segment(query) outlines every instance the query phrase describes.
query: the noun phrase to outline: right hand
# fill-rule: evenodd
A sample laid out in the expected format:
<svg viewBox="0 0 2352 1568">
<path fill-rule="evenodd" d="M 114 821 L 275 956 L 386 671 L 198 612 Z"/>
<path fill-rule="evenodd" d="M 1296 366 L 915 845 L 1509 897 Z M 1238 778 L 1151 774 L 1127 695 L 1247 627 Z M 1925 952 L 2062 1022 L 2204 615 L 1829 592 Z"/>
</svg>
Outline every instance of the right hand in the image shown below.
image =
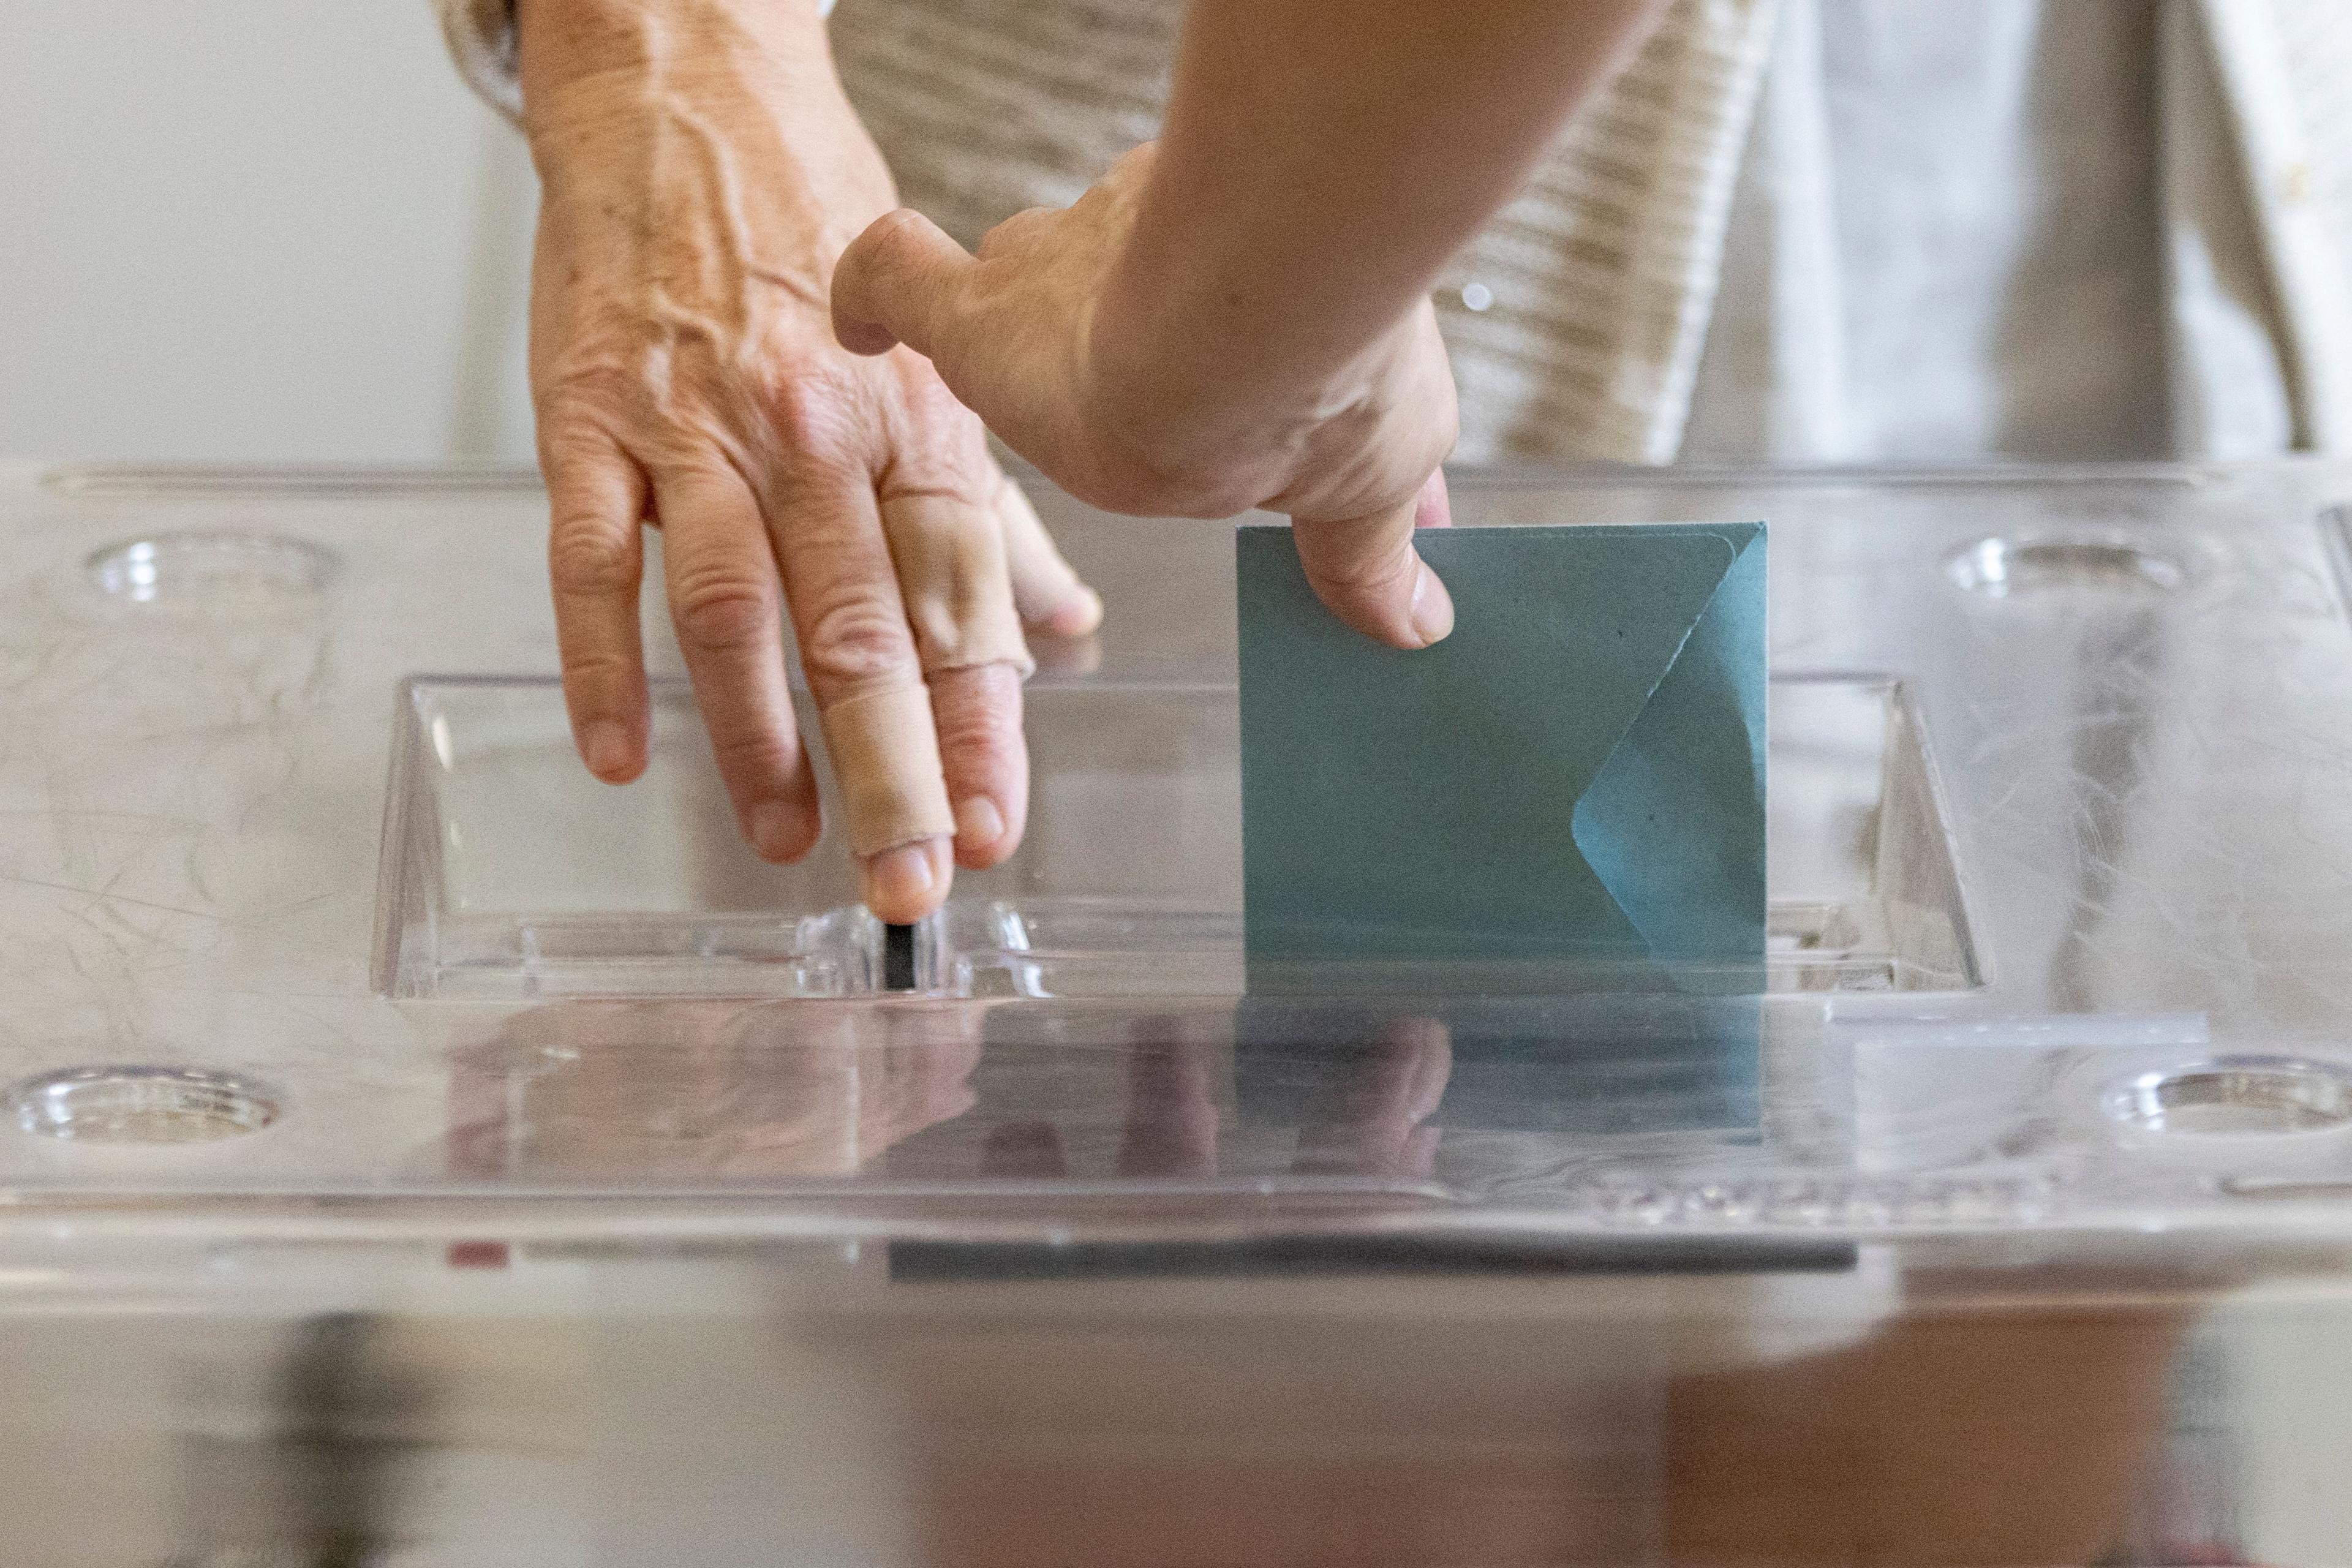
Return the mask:
<svg viewBox="0 0 2352 1568">
<path fill-rule="evenodd" d="M 782 638 L 786 609 L 827 735 L 867 903 L 884 921 L 908 922 L 939 907 L 957 865 L 982 868 L 1012 853 L 1024 828 L 1028 770 L 1020 731 L 1021 681 L 1029 666 L 1022 626 L 1082 635 L 1099 622 L 1100 602 L 1064 563 L 1026 500 L 988 456 L 981 426 L 911 351 L 867 360 L 843 352 L 827 321 L 832 267 L 850 237 L 897 203 L 888 172 L 835 79 L 814 0 L 521 0 L 519 16 L 526 126 L 544 192 L 533 275 L 530 362 L 541 461 L 551 500 L 551 565 L 568 707 L 581 754 L 598 777 L 625 783 L 645 768 L 650 715 L 637 620 L 644 521 L 663 526 L 670 607 L 719 766 L 744 835 L 765 859 L 788 862 L 807 853 L 822 829 L 816 787 L 788 692 Z"/>
<path fill-rule="evenodd" d="M 1455 389 L 1432 305 L 1425 298 L 1364 334 L 1364 345 L 1325 369 L 1234 363 L 1248 334 L 1227 325 L 1232 299 L 1211 309 L 1220 331 L 1202 331 L 1172 302 L 1200 293 L 1182 279 L 1183 246 L 1170 264 L 1143 245 L 1145 208 L 1161 162 L 1150 142 L 1123 156 L 1071 208 L 1022 212 L 986 235 L 974 257 L 919 213 L 903 209 L 866 231 L 845 254 L 835 278 L 834 321 L 842 342 L 864 353 L 921 352 L 999 437 L 1071 494 L 1108 510 L 1137 515 L 1225 517 L 1255 508 L 1289 514 L 1306 578 L 1325 605 L 1353 628 L 1401 648 L 1420 649 L 1449 635 L 1454 620 L 1450 595 L 1413 548 L 1415 528 L 1445 525 L 1450 512 L 1441 468 L 1458 430 Z"/>
</svg>

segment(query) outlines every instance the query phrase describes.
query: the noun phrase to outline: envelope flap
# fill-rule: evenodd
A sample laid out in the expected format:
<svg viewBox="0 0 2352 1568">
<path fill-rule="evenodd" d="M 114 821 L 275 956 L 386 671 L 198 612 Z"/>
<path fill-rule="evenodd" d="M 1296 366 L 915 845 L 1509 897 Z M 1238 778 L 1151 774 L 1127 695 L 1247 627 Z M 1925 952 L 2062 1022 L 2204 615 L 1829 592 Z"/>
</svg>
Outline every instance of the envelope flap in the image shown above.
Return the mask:
<svg viewBox="0 0 2352 1568">
<path fill-rule="evenodd" d="M 1766 539 L 1761 524 L 1728 525 L 1720 531 L 1741 550 L 1669 670 L 1577 805 L 1574 822 L 1578 846 L 1654 958 L 1670 962 L 1759 955 L 1765 946 Z"/>
<path fill-rule="evenodd" d="M 1285 529 L 1243 528 L 1239 539 L 1245 897 L 1248 948 L 1253 956 L 1528 956 L 1642 948 L 1641 938 L 1575 845 L 1574 806 L 1664 676 L 1737 556 L 1719 532 L 1676 527 L 1475 529 L 1425 531 L 1417 542 L 1456 599 L 1457 629 L 1444 643 L 1413 653 L 1385 648 L 1346 629 L 1314 601 Z"/>
</svg>

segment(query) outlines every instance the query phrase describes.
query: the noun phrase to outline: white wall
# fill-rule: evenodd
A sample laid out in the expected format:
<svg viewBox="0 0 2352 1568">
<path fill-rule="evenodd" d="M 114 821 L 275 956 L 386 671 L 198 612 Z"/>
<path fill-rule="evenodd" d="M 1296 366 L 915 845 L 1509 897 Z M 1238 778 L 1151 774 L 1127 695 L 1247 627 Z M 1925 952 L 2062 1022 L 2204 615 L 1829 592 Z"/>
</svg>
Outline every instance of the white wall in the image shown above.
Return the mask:
<svg viewBox="0 0 2352 1568">
<path fill-rule="evenodd" d="M 514 135 L 464 91 L 446 64 L 426 0 L 0 0 L 0 456 L 229 461 L 416 461 L 529 455 L 528 406 L 522 387 L 520 303 L 534 182 Z"/>
</svg>

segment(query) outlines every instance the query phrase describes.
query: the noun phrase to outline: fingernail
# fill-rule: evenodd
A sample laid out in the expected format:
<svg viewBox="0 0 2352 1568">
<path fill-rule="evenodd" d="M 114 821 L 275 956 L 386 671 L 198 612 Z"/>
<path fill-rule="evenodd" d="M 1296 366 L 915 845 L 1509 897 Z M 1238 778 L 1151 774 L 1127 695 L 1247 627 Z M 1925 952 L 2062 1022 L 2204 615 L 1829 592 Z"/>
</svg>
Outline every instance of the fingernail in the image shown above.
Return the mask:
<svg viewBox="0 0 2352 1568">
<path fill-rule="evenodd" d="M 1425 647 L 1444 639 L 1454 627 L 1454 610 L 1449 593 L 1425 563 L 1419 565 L 1410 611 L 1411 625 Z"/>
<path fill-rule="evenodd" d="M 797 812 L 784 801 L 768 801 L 753 807 L 747 821 L 752 844 L 761 858 L 773 861 L 794 859 L 803 847 L 803 824 Z"/>
<path fill-rule="evenodd" d="M 956 806 L 955 815 L 958 840 L 967 850 L 983 850 L 994 845 L 1003 835 L 1005 828 L 1003 817 L 992 800 L 984 795 L 973 795 Z"/>
<path fill-rule="evenodd" d="M 625 773 L 634 760 L 628 734 L 624 726 L 613 721 L 599 721 L 587 725 L 583 737 L 583 756 L 591 772 L 601 777 L 610 778 Z"/>
<path fill-rule="evenodd" d="M 924 900 L 933 889 L 934 879 L 930 858 L 922 844 L 902 846 L 881 853 L 869 862 L 866 870 L 866 901 L 869 907 L 887 906 L 900 910 Z"/>
</svg>

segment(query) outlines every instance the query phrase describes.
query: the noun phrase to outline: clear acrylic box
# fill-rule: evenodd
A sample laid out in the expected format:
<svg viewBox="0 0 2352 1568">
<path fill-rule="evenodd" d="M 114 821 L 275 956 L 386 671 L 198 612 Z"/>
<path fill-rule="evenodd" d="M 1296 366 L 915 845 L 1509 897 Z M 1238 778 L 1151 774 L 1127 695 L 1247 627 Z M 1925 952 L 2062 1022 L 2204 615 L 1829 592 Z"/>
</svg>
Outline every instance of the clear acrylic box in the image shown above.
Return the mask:
<svg viewBox="0 0 2352 1568">
<path fill-rule="evenodd" d="M 1875 1235 L 2147 1235 L 2150 1226 L 2352 1227 L 2352 625 L 2344 614 L 2346 470 L 2319 465 L 1974 474 L 1460 474 L 1462 524 L 1766 517 L 1773 525 L 1769 953 L 1749 972 L 1328 972 L 1279 994 L 1248 994 L 1240 957 L 1230 530 L 1114 520 L 1046 495 L 1047 519 L 1112 612 L 1100 638 L 1041 650 L 1028 706 L 1034 790 L 1028 842 L 1001 868 L 965 875 L 898 977 L 832 840 L 798 868 L 764 867 L 738 844 L 650 590 L 658 741 L 646 779 L 612 790 L 579 768 L 555 689 L 537 493 L 523 483 L 294 475 L 174 488 L 168 475 L 47 487 L 14 469 L 0 501 L 24 548 L 3 566 L 16 744 L 0 762 L 0 906 L 11 1007 L 0 1090 L 0 1231 L 70 1222 L 79 1235 L 1022 1238 L 1279 1233 L 1679 1245 L 1699 1237 L 1841 1246 Z"/>
<path fill-rule="evenodd" d="M 12 1560 L 103 1568 L 168 1562 L 1170 1562 L 1212 1555 L 1301 1560 L 1844 1561 L 1863 1528 L 1923 1519 L 1938 1552 L 1980 1523 L 2002 1562 L 2339 1562 L 2352 1128 L 2352 465 L 2210 468 L 1454 476 L 1464 524 L 1769 517 L 1772 523 L 1771 951 L 1759 973 L 1329 973 L 1296 993 L 1244 994 L 1235 940 L 1231 536 L 1223 527 L 1115 521 L 1040 492 L 1046 520 L 1111 610 L 1100 638 L 1038 648 L 1032 839 L 924 932 L 912 990 L 896 989 L 832 843 L 803 868 L 763 868 L 735 844 L 649 591 L 660 752 L 645 784 L 609 791 L 578 769 L 555 700 L 541 497 L 529 475 L 0 470 L 0 1309 Z M 1693 1542 L 1690 1521 L 1747 1500 L 1769 1528 Z M 1808 1553 L 1772 1533 L 1801 1513 L 1828 1543 Z"/>
<path fill-rule="evenodd" d="M 740 842 L 683 685 L 659 689 L 652 763 L 640 782 L 616 790 L 586 775 L 572 749 L 559 687 L 551 681 L 425 677 L 404 685 L 395 731 L 382 868 L 378 984 L 393 997 L 519 1001 L 547 997 L 860 997 L 886 991 L 882 929 L 857 903 L 854 870 L 835 833 L 797 866 L 765 866 Z M 1236 998 L 1243 987 L 1237 722 L 1230 685 L 1045 681 L 1029 689 L 1025 713 L 1033 751 L 1032 818 L 1023 852 L 992 871 L 960 873 L 949 906 L 917 929 L 911 991 L 947 997 Z M 1786 679 L 1771 693 L 1771 951 L 1761 987 L 1787 991 L 1953 991 L 1981 982 L 1941 795 L 1916 710 L 1897 679 L 1858 677 Z M 818 732 L 803 694 L 803 733 Z"/>
</svg>

